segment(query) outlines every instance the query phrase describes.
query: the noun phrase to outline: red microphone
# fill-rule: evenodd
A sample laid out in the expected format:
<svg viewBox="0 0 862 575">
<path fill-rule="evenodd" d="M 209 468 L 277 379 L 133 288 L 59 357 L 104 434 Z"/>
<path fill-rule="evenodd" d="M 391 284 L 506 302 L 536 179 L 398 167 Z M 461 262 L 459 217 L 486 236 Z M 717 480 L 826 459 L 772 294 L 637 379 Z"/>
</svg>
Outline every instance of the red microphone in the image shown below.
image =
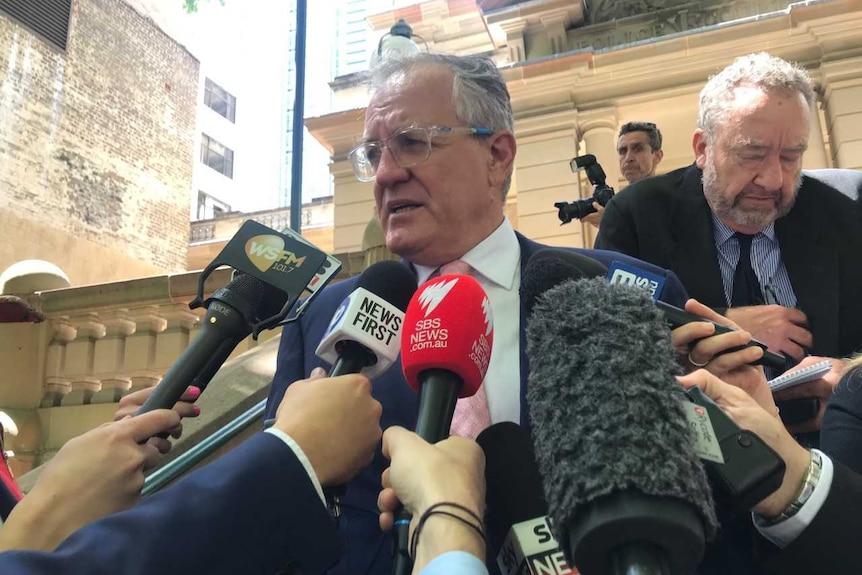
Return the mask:
<svg viewBox="0 0 862 575">
<path fill-rule="evenodd" d="M 448 437 L 457 398 L 469 397 L 476 393 L 488 369 L 493 341 L 493 323 L 489 299 L 476 279 L 466 275 L 446 275 L 425 283 L 416 291 L 407 307 L 401 339 L 401 359 L 405 380 L 420 394 L 419 409 L 415 432 L 428 442 L 435 443 Z"/>
<path fill-rule="evenodd" d="M 493 344 L 493 322 L 490 303 L 484 290 L 474 278 L 466 275 L 446 275 L 424 283 L 414 294 L 407 308 L 401 338 L 401 360 L 405 379 L 420 395 L 415 432 L 426 441 L 434 443 L 448 438 L 457 398 L 473 396 L 481 385 L 488 368 Z M 394 528 L 396 543 L 393 574 L 406 575 L 413 570 L 408 551 L 409 514 L 402 510 L 396 516 Z"/>
</svg>

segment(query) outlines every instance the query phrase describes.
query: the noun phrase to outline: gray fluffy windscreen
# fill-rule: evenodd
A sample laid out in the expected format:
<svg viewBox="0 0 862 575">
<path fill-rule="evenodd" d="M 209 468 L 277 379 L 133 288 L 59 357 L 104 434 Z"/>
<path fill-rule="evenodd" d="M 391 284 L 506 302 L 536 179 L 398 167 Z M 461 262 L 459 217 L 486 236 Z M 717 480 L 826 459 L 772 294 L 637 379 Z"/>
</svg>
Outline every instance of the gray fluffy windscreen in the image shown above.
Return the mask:
<svg viewBox="0 0 862 575">
<path fill-rule="evenodd" d="M 681 404 L 686 399 L 681 387 L 672 376 L 682 373 L 673 356 L 669 330 L 646 290 L 622 285 L 608 285 L 603 278 L 567 281 L 539 296 L 527 329 L 528 354 L 531 367 L 527 392 L 537 463 L 543 478 L 545 494 L 557 536 L 582 505 L 616 491 L 633 490 L 650 495 L 674 497 L 692 504 L 701 516 L 707 540 L 713 539 L 717 524 L 704 468 L 693 450 L 692 439 Z"/>
</svg>

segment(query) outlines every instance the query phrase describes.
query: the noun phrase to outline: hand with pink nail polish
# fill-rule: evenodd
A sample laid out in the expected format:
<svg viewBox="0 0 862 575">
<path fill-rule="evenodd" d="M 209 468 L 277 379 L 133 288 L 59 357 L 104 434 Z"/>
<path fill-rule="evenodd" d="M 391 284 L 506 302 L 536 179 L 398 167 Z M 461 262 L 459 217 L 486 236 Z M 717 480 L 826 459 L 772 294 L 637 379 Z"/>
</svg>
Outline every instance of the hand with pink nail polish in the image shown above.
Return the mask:
<svg viewBox="0 0 862 575">
<path fill-rule="evenodd" d="M 126 395 L 119 401 L 118 409 L 114 416 L 114 422 L 134 415 L 155 390 L 157 386 L 153 386 Z M 201 396 L 201 390 L 194 386 L 189 386 L 178 402 L 174 405 L 173 409 L 182 419 L 196 417 L 200 414 L 200 408 L 193 403 Z M 172 444 L 165 438 L 153 437 L 148 442 L 161 453 L 165 454 L 169 452 Z M 182 434 L 183 427 L 181 422 L 167 432 L 177 440 Z"/>
</svg>

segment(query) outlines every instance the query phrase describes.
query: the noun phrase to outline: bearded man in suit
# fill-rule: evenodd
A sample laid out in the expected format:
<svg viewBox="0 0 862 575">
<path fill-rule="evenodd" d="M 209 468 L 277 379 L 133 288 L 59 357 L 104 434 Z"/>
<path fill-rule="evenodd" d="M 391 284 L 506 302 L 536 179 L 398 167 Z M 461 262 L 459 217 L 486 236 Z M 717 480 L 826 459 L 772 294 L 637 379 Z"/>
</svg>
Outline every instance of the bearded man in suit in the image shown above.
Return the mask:
<svg viewBox="0 0 862 575">
<path fill-rule="evenodd" d="M 808 365 L 829 357 L 834 367 L 827 377 L 778 393 L 781 402 L 782 416 L 798 432 L 816 431 L 843 367 L 843 359 L 862 347 L 862 269 L 858 260 L 862 249 L 862 208 L 858 199 L 862 183 L 862 174 L 852 170 L 801 170 L 817 95 L 806 71 L 770 54 L 744 55 L 709 80 L 701 92 L 697 127 L 693 136 L 694 165 L 632 184 L 613 198 L 606 208 L 595 247 L 622 252 L 676 272 L 691 297 L 719 311 L 775 351 Z M 707 364 L 713 358 L 697 356 L 697 368 Z"/>
</svg>

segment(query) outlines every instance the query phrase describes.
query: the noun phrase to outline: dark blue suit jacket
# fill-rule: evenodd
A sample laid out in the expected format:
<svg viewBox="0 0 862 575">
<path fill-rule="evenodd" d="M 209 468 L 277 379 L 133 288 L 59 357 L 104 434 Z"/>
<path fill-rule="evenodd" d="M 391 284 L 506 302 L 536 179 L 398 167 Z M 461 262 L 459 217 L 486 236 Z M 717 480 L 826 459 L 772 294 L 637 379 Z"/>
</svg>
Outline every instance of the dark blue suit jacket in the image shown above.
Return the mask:
<svg viewBox="0 0 862 575">
<path fill-rule="evenodd" d="M 381 488 L 381 473 L 389 464 L 378 448 L 372 463 L 348 484 L 346 493 L 341 499 L 342 513 L 338 530 L 345 542 L 345 553 L 342 560 L 330 573 L 353 575 L 373 574 L 388 575 L 391 571 L 391 539 L 380 532 L 378 524 L 377 496 Z M 277 369 L 270 392 L 267 407 L 267 419 L 273 417 L 288 385 L 309 375 L 312 369 L 319 366 L 328 367 L 326 363 L 316 357 L 315 350 L 338 305 L 355 288 L 356 278 L 329 287 L 323 291 L 299 320 L 286 326 L 281 337 Z M 384 429 L 395 424 L 410 429 L 414 429 L 418 407 L 418 397 L 403 378 L 400 360 L 385 373 L 372 382 L 372 394 L 384 407 L 380 426 Z M 680 281 L 673 273 L 625 255 L 609 251 L 573 249 L 608 266 L 614 261 L 621 261 L 667 278 L 660 299 L 681 307 L 688 297 Z M 520 337 L 521 421 L 529 425 L 526 391 L 529 368 L 526 353 L 526 329 L 527 314 L 522 304 L 520 316 Z M 517 234 L 521 250 L 521 277 L 529 259 L 536 251 L 546 247 Z"/>
<path fill-rule="evenodd" d="M 272 575 L 291 565 L 298 565 L 304 575 L 321 573 L 338 558 L 341 548 L 332 519 L 317 494 L 302 465 L 288 446 L 274 435 L 260 433 L 208 466 L 194 472 L 168 488 L 145 499 L 132 509 L 106 517 L 75 532 L 52 553 L 15 551 L 0 553 L 0 573 L 7 575 L 184 575 L 195 573 L 211 575 Z"/>
<path fill-rule="evenodd" d="M 828 403 L 823 418 L 821 430 L 821 449 L 832 458 L 841 462 L 855 472 L 862 475 L 862 365 L 846 373 L 840 381 Z"/>
<path fill-rule="evenodd" d="M 797 299 L 797 307 L 806 314 L 814 342 L 810 354 L 836 357 L 849 355 L 862 348 L 862 269 L 859 264 L 862 251 L 862 200 L 852 201 L 862 189 L 862 172 L 854 170 L 807 170 L 802 172 L 801 184 L 792 210 L 774 223 L 784 263 Z M 613 197 L 605 208 L 595 246 L 628 254 L 674 271 L 679 277 L 692 297 L 711 307 L 724 309 L 727 305 L 712 232 L 712 215 L 703 193 L 702 172 L 695 164 L 662 175 L 643 179 L 629 186 Z"/>
</svg>

